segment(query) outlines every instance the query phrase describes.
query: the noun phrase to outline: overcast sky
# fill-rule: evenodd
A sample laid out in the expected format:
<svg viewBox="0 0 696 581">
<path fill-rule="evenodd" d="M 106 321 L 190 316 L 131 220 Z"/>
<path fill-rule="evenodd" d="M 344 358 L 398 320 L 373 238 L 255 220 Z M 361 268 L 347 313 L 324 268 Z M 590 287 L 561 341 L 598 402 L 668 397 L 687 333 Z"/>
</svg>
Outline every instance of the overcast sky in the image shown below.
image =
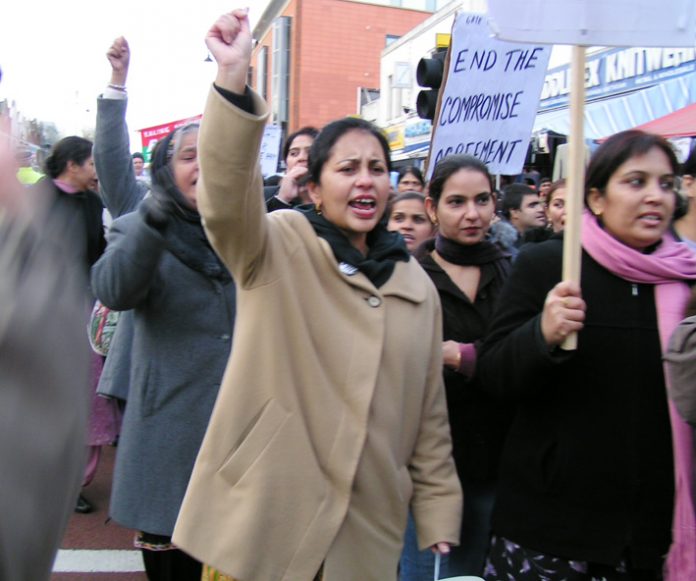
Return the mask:
<svg viewBox="0 0 696 581">
<path fill-rule="evenodd" d="M 4 75 L 0 84 L 0 99 L 15 100 L 24 117 L 55 121 L 61 131 L 69 134 L 94 125 L 96 98 L 110 78 L 110 65 L 104 55 L 115 37 L 122 35 L 128 39 L 132 54 L 128 86 L 129 97 L 128 124 L 133 130 L 199 114 L 202 110 L 209 85 L 214 76 L 215 64 L 204 62 L 207 53 L 203 36 L 219 14 L 238 7 L 249 6 L 252 27 L 256 24 L 269 0 L 117 0 L 113 2 L 98 0 L 5 0 L 0 11 L 0 66 Z"/>
<path fill-rule="evenodd" d="M 140 148 L 135 130 L 197 115 L 202 111 L 209 86 L 215 74 L 215 63 L 203 61 L 208 54 L 203 39 L 209 27 L 221 13 L 249 5 L 252 29 L 270 0 L 117 0 L 111 3 L 100 0 L 3 0 L 0 16 L 0 66 L 4 74 L 0 86 L 0 99 L 14 100 L 24 117 L 55 122 L 63 134 L 77 133 L 94 128 L 96 108 L 96 98 L 108 82 L 111 69 L 105 54 L 115 37 L 122 35 L 128 39 L 132 55 L 128 84 L 129 103 L 127 120 L 131 131 L 132 149 Z"/>
</svg>

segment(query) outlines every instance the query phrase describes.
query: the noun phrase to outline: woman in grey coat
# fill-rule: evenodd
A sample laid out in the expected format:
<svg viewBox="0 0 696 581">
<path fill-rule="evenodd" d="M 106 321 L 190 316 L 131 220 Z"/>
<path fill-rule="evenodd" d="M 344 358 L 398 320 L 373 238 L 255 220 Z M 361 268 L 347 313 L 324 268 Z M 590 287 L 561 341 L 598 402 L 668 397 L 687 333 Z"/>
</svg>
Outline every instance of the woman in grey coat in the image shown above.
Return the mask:
<svg viewBox="0 0 696 581">
<path fill-rule="evenodd" d="M 134 332 L 131 357 L 130 388 L 117 456 L 111 502 L 111 516 L 120 524 L 137 530 L 136 546 L 142 549 L 147 574 L 150 580 L 186 580 L 200 578 L 201 564 L 174 547 L 170 539 L 196 456 L 208 422 L 230 350 L 235 311 L 235 288 L 231 277 L 208 243 L 196 207 L 196 182 L 198 178 L 197 125 L 187 125 L 163 139 L 155 149 L 152 162 L 152 196 L 143 200 L 138 211 L 114 220 L 106 252 L 91 271 L 96 296 L 107 306 L 116 310 L 133 310 Z"/>
</svg>

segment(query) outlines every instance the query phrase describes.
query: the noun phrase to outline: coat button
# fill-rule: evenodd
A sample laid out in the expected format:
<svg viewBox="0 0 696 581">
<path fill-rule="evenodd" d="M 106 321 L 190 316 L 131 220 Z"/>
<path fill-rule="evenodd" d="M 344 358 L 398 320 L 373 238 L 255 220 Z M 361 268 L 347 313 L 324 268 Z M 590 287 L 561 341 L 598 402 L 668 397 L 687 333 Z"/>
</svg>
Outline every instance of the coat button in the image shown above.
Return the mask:
<svg viewBox="0 0 696 581">
<path fill-rule="evenodd" d="M 228 334 L 224 334 L 220 336 L 220 339 L 226 341 L 230 339 L 230 335 Z"/>
<path fill-rule="evenodd" d="M 374 308 L 379 307 L 381 304 L 381 299 L 378 297 L 373 295 L 367 298 L 368 305 Z"/>
</svg>

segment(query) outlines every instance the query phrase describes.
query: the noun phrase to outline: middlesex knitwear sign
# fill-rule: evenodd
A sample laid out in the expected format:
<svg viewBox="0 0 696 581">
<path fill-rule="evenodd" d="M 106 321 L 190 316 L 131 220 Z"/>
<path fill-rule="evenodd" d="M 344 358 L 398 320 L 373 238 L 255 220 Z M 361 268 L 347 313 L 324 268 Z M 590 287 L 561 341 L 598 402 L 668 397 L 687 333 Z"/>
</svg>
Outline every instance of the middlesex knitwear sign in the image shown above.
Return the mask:
<svg viewBox="0 0 696 581">
<path fill-rule="evenodd" d="M 551 47 L 546 45 L 521 44 L 502 41 L 492 38 L 485 15 L 459 12 L 454 23 L 445 84 L 440 96 L 440 105 L 435 123 L 428 168 L 428 179 L 438 161 L 449 154 L 470 154 L 485 162 L 492 173 L 507 174 L 518 174 L 522 169 L 548 63 Z"/>
<path fill-rule="evenodd" d="M 670 79 L 696 72 L 696 50 L 692 48 L 631 48 L 609 49 L 588 57 L 585 69 L 585 84 L 587 101 L 652 86 Z M 570 65 L 564 65 L 550 70 L 546 76 L 538 110 L 544 110 L 567 105 L 570 88 Z"/>
</svg>

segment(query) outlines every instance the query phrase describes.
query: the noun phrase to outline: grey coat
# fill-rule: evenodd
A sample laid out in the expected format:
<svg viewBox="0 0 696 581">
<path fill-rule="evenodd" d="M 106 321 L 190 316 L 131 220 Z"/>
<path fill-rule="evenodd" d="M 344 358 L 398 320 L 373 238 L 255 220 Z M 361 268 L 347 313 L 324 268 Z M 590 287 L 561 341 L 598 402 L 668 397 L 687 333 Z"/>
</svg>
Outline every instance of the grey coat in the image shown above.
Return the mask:
<svg viewBox="0 0 696 581">
<path fill-rule="evenodd" d="M 166 249 L 167 241 L 160 233 L 146 224 L 139 213 L 131 213 L 116 220 L 110 230 L 107 251 L 92 270 L 92 281 L 97 297 L 107 306 L 116 310 L 133 309 L 134 329 L 131 356 L 130 388 L 117 456 L 111 502 L 111 516 L 122 525 L 154 534 L 171 535 L 198 450 L 202 441 L 230 351 L 235 311 L 235 289 L 232 281 L 223 284 L 220 280 L 208 277 L 186 265 Z"/>
<path fill-rule="evenodd" d="M 105 206 L 114 219 L 133 211 L 148 192 L 149 188 L 146 183 L 137 180 L 133 169 L 128 130 L 126 122 L 127 99 L 112 99 L 100 97 L 97 101 L 97 112 L 94 149 L 94 161 L 99 179 L 100 195 Z"/>
<path fill-rule="evenodd" d="M 135 178 L 130 150 L 129 135 L 125 117 L 128 103 L 127 99 L 114 99 L 99 97 L 97 101 L 97 112 L 94 148 L 94 159 L 100 183 L 100 195 L 105 206 L 114 219 L 135 210 L 149 190 L 148 186 Z M 129 310 L 121 314 L 99 382 L 97 392 L 104 395 L 126 400 L 129 385 L 130 356 L 133 333 L 133 314 Z"/>
<path fill-rule="evenodd" d="M 32 204 L 31 217 L 25 221 L 21 215 L 0 220 L 0 398 L 0 561 L 0 581 L 48 581 L 54 559 L 75 504 L 82 478 L 85 455 L 84 443 L 89 399 L 89 347 L 84 328 L 87 301 L 83 263 L 72 258 L 78 254 L 78 240 L 72 240 L 57 212 L 49 212 L 45 220 Z M 43 201 L 50 200 L 48 191 Z M 29 198 L 30 192 L 20 192 Z"/>
</svg>

